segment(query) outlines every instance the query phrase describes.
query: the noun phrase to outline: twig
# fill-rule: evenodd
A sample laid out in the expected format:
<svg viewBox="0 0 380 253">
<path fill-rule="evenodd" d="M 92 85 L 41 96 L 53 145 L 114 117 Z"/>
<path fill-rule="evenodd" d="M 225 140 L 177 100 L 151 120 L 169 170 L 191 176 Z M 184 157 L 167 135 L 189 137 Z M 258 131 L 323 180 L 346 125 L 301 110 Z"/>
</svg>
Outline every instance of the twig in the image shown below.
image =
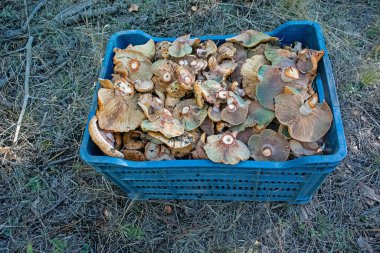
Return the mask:
<svg viewBox="0 0 380 253">
<path fill-rule="evenodd" d="M 99 0 L 88 0 L 76 5 L 71 6 L 65 9 L 57 15 L 54 18 L 55 21 L 59 21 L 74 15 L 86 8 L 99 2 Z"/>
<path fill-rule="evenodd" d="M 56 160 L 47 164 L 47 166 L 55 165 L 61 163 L 69 161 L 74 159 L 78 156 L 76 155 L 72 155 L 74 156 L 67 157 L 62 159 Z"/>
<path fill-rule="evenodd" d="M 43 79 L 48 79 L 50 78 L 62 69 L 69 61 L 69 59 L 60 64 L 58 66 L 48 73 L 48 75 L 44 76 Z"/>
<path fill-rule="evenodd" d="M 27 43 L 26 48 L 27 55 L 26 56 L 26 68 L 25 72 L 24 91 L 24 97 L 21 111 L 17 122 L 15 136 L 13 142 L 14 143 L 18 142 L 18 138 L 20 130 L 23 117 L 25 113 L 29 97 L 29 82 L 32 53 L 32 50 L 33 36 L 30 36 Z"/>
<path fill-rule="evenodd" d="M 30 14 L 22 27 L 22 31 L 25 32 L 28 28 L 30 22 L 36 13 L 41 9 L 44 4 L 45 4 L 46 0 L 40 0 L 39 2 Z"/>
<path fill-rule="evenodd" d="M 88 18 L 95 17 L 102 15 L 113 14 L 117 12 L 119 8 L 115 6 L 107 6 L 107 7 L 95 9 L 93 10 L 88 10 L 78 14 L 70 17 L 66 19 L 62 20 L 62 23 L 66 25 L 70 25 L 79 22 Z"/>
</svg>

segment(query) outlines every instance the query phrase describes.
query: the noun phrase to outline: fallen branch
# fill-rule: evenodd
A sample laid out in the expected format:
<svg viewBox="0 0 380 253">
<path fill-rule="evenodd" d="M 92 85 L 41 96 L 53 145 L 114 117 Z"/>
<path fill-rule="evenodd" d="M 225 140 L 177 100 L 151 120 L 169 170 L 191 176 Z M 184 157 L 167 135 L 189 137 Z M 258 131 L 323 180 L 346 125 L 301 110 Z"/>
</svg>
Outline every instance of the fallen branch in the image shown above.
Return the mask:
<svg viewBox="0 0 380 253">
<path fill-rule="evenodd" d="M 54 18 L 55 21 L 60 21 L 64 19 L 74 15 L 88 7 L 90 7 L 100 1 L 98 0 L 88 0 L 76 5 L 71 6 L 67 8 L 62 11 L 57 15 Z"/>
<path fill-rule="evenodd" d="M 25 78 L 24 83 L 24 95 L 22 107 L 17 123 L 16 128 L 15 136 L 13 141 L 14 145 L 18 140 L 20 130 L 23 117 L 25 113 L 29 97 L 29 85 L 30 71 L 32 54 L 31 50 L 32 51 L 33 36 L 30 36 L 26 45 L 26 53 L 27 51 L 26 60 Z"/>
<path fill-rule="evenodd" d="M 45 4 L 46 0 L 40 0 L 39 2 L 30 14 L 22 27 L 22 31 L 24 32 L 26 31 L 28 27 L 30 22 L 36 13 L 41 9 L 44 4 Z"/>
<path fill-rule="evenodd" d="M 47 166 L 57 165 L 58 164 L 72 160 L 78 157 L 76 156 L 78 155 L 75 155 L 61 159 L 53 161 L 47 164 Z"/>
<path fill-rule="evenodd" d="M 95 17 L 102 15 L 106 15 L 113 14 L 117 12 L 119 8 L 115 6 L 107 6 L 107 7 L 90 10 L 88 10 L 70 17 L 62 20 L 61 22 L 65 25 L 70 25 L 76 23 L 77 23 L 88 18 Z"/>
</svg>

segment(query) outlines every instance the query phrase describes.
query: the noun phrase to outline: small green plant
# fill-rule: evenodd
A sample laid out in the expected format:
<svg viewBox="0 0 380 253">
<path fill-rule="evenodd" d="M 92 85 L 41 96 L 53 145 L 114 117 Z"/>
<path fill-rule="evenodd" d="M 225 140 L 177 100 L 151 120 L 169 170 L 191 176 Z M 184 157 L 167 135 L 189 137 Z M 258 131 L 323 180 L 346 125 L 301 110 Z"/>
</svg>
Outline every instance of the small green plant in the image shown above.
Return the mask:
<svg viewBox="0 0 380 253">
<path fill-rule="evenodd" d="M 27 253 L 33 253 L 34 251 L 33 252 L 33 247 L 32 243 L 29 242 L 27 245 L 26 250 Z"/>
<path fill-rule="evenodd" d="M 143 237 L 145 233 L 144 232 L 142 229 L 131 224 L 128 224 L 121 226 L 121 230 L 126 236 L 130 237 L 135 240 L 141 240 Z"/>
<path fill-rule="evenodd" d="M 51 242 L 53 245 L 53 252 L 56 253 L 60 253 L 64 252 L 64 251 L 67 246 L 67 242 L 62 240 L 56 239 L 52 239 Z"/>
<path fill-rule="evenodd" d="M 30 178 L 29 182 L 27 183 L 26 188 L 30 190 L 30 191 L 34 193 L 34 192 L 38 192 L 42 189 L 42 185 L 41 178 L 37 176 L 33 176 L 35 177 Z"/>
<path fill-rule="evenodd" d="M 379 82 L 380 76 L 380 72 L 374 68 L 371 68 L 366 70 L 361 74 L 360 83 L 365 86 L 372 86 Z"/>
</svg>

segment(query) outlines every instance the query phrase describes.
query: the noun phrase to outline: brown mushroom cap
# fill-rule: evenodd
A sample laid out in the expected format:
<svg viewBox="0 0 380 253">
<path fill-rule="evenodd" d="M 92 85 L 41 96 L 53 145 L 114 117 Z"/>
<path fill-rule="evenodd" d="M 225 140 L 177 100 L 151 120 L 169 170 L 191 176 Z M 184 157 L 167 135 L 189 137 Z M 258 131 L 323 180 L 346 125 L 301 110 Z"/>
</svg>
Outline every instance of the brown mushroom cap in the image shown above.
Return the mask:
<svg viewBox="0 0 380 253">
<path fill-rule="evenodd" d="M 160 141 L 168 146 L 168 147 L 178 149 L 187 147 L 187 146 L 195 144 L 197 139 L 197 133 L 191 131 L 189 132 L 185 132 L 181 135 L 176 137 L 168 138 L 163 135 L 163 134 L 155 132 L 148 132 L 148 135 Z"/>
<path fill-rule="evenodd" d="M 325 101 L 320 104 L 316 104 L 317 95 L 313 95 L 312 98 L 305 103 L 301 94 L 282 94 L 277 96 L 275 100 L 276 105 L 275 108 L 275 114 L 280 123 L 288 126 L 290 136 L 299 141 L 308 142 L 313 142 L 322 138 L 328 131 L 330 129 L 333 117 L 329 106 Z"/>
<path fill-rule="evenodd" d="M 256 55 L 261 55 L 265 56 L 265 52 L 266 46 L 268 44 L 261 44 L 253 48 L 247 50 L 247 58 L 251 58 Z"/>
<path fill-rule="evenodd" d="M 221 117 L 221 112 L 219 108 L 219 105 L 214 105 L 209 107 L 207 113 L 208 111 L 208 117 L 214 122 L 220 122 L 222 120 Z"/>
<path fill-rule="evenodd" d="M 270 129 L 265 129 L 259 134 L 255 134 L 250 137 L 248 142 L 248 146 L 251 152 L 251 157 L 258 161 L 286 161 L 289 155 L 289 144 L 287 140 L 280 134 Z"/>
<path fill-rule="evenodd" d="M 243 87 L 247 96 L 254 98 L 256 93 L 256 87 L 259 82 L 258 73 L 260 67 L 264 65 L 269 63 L 263 55 L 256 55 L 251 58 L 247 59 L 241 68 L 242 82 Z"/>
<path fill-rule="evenodd" d="M 250 48 L 252 48 L 262 43 L 271 42 L 277 41 L 279 39 L 275 37 L 272 37 L 263 33 L 253 30 L 247 30 L 245 31 L 244 31 L 240 34 L 231 38 L 225 40 L 232 42 L 234 42 L 240 44 L 245 47 Z"/>
<path fill-rule="evenodd" d="M 154 57 L 156 52 L 155 47 L 154 41 L 151 39 L 149 39 L 145 44 L 139 45 L 134 45 L 136 46 L 131 45 L 126 48 L 129 49 L 130 49 L 141 53 L 149 59 L 152 60 Z"/>
<path fill-rule="evenodd" d="M 234 45 L 230 42 L 225 42 L 227 43 L 224 43 L 218 47 L 216 56 L 216 60 L 218 63 L 223 60 L 226 59 L 232 60 L 237 50 Z"/>
<path fill-rule="evenodd" d="M 195 75 L 190 67 L 186 66 L 181 66 L 176 69 L 176 72 L 178 79 L 179 84 L 181 85 L 183 89 L 191 91 L 193 88 L 195 81 L 196 76 Z"/>
<path fill-rule="evenodd" d="M 164 102 L 160 99 L 156 97 L 152 96 L 152 94 L 144 94 L 140 96 L 138 100 L 138 104 L 143 111 L 146 117 L 151 121 L 158 119 L 164 108 Z"/>
<path fill-rule="evenodd" d="M 180 82 L 176 80 L 177 81 L 172 82 L 166 89 L 167 96 L 169 96 L 173 98 L 181 98 L 185 96 L 188 91 L 188 90 L 184 88 L 184 86 L 180 84 Z"/>
<path fill-rule="evenodd" d="M 137 161 L 145 161 L 146 159 L 144 155 L 141 151 L 137 150 L 133 150 L 123 149 L 122 152 L 124 156 L 124 159 L 128 160 Z"/>
<path fill-rule="evenodd" d="M 138 131 L 130 131 L 126 133 L 123 133 L 123 136 L 122 136 L 124 148 L 130 150 L 136 150 L 144 148 L 145 144 L 145 141 L 142 140 L 143 136 L 142 132 Z"/>
<path fill-rule="evenodd" d="M 188 34 L 177 38 L 170 46 L 168 50 L 169 50 L 169 53 L 171 56 L 179 58 L 192 53 L 192 46 L 199 43 L 200 42 L 198 38 L 192 39 L 190 38 L 190 34 Z"/>
<path fill-rule="evenodd" d="M 115 147 L 117 150 L 121 150 L 123 146 L 122 137 L 122 133 L 114 132 L 113 134 L 115 141 Z"/>
<path fill-rule="evenodd" d="M 145 92 L 149 92 L 153 90 L 154 89 L 154 85 L 152 80 L 139 80 L 139 79 L 135 81 L 135 89 L 140 92 L 144 93 Z"/>
<path fill-rule="evenodd" d="M 167 41 L 164 41 L 156 43 L 155 50 L 156 48 L 155 58 L 158 59 L 167 59 L 169 56 L 169 48 L 171 44 L 171 43 Z"/>
<path fill-rule="evenodd" d="M 247 118 L 248 113 L 248 109 L 250 101 L 247 102 L 239 96 L 234 93 L 230 91 L 228 93 L 230 98 L 232 98 L 231 102 L 228 102 L 228 105 L 222 110 L 221 115 L 221 119 L 226 122 L 230 124 L 235 126 L 236 125 L 242 124 Z"/>
<path fill-rule="evenodd" d="M 308 143 L 302 142 L 292 139 L 293 140 L 289 140 L 290 149 L 296 157 L 306 156 L 313 155 L 317 154 L 322 153 L 323 149 L 324 149 L 324 145 L 321 146 L 321 147 L 315 142 Z"/>
<path fill-rule="evenodd" d="M 170 138 L 176 137 L 181 135 L 184 133 L 184 129 L 179 120 L 174 118 L 170 112 L 166 109 L 164 109 L 159 118 L 154 121 L 145 120 L 141 122 L 141 127 L 143 131 L 149 131 L 158 132 L 162 133 L 165 137 Z"/>
<path fill-rule="evenodd" d="M 114 90 L 111 89 L 101 88 L 98 91 L 98 108 L 97 113 L 104 110 L 105 105 L 107 104 L 114 99 L 115 95 L 115 94 Z"/>
<path fill-rule="evenodd" d="M 277 66 L 281 68 L 285 68 L 287 67 L 294 66 L 296 62 L 297 57 L 296 53 L 289 50 L 280 48 L 276 46 L 270 45 L 272 44 L 267 44 L 265 51 L 265 55 L 268 60 L 271 61 L 272 66 Z"/>
<path fill-rule="evenodd" d="M 175 74 L 175 68 L 177 68 L 177 64 L 169 60 L 158 60 L 152 64 L 151 69 L 154 75 L 158 76 L 160 81 L 164 82 L 165 83 L 170 83 L 174 81 L 176 79 Z"/>
<path fill-rule="evenodd" d="M 123 77 L 127 77 L 134 81 L 138 79 L 143 80 L 148 80 L 152 78 L 153 74 L 151 70 L 151 66 L 152 64 L 150 60 L 141 53 L 137 51 L 126 49 L 123 50 L 119 49 L 114 49 L 115 54 L 114 59 L 114 63 L 115 65 L 114 69 L 115 73 L 120 73 Z"/>
<path fill-rule="evenodd" d="M 196 53 L 198 57 L 207 59 L 210 55 L 216 54 L 217 51 L 217 47 L 214 41 L 210 40 L 209 40 L 202 42 L 196 50 Z"/>
<path fill-rule="evenodd" d="M 315 75 L 317 70 L 318 63 L 323 56 L 324 56 L 324 50 L 318 51 L 306 48 L 298 52 L 297 67 L 301 72 L 305 73 L 309 72 L 311 75 Z"/>
<path fill-rule="evenodd" d="M 206 117 L 206 118 L 200 126 L 200 128 L 203 132 L 207 134 L 207 136 L 215 134 L 214 133 L 214 122 L 208 117 Z"/>
<path fill-rule="evenodd" d="M 161 145 L 150 142 L 146 144 L 145 149 L 144 155 L 148 161 L 154 161 L 171 160 L 175 160 L 174 159 L 171 155 L 169 150 L 163 145 Z"/>
<path fill-rule="evenodd" d="M 94 142 L 101 150 L 104 153 L 109 156 L 121 158 L 125 157 L 122 153 L 115 148 L 115 141 L 114 137 L 111 132 L 103 131 L 105 130 L 100 129 L 97 123 L 97 119 L 96 116 L 93 116 L 89 123 L 89 133 L 91 138 Z"/>
<path fill-rule="evenodd" d="M 236 139 L 237 133 L 226 132 L 218 135 L 212 135 L 207 138 L 207 142 L 204 149 L 209 159 L 214 162 L 234 165 L 242 161 L 249 160 L 250 152 L 247 146 L 242 142 Z"/>
<path fill-rule="evenodd" d="M 226 92 L 226 91 L 225 87 L 220 84 L 219 82 L 212 80 L 208 80 L 201 83 L 196 82 L 198 83 L 195 84 L 198 93 L 200 93 L 204 99 L 205 100 L 210 103 L 213 104 L 217 103 L 218 99 L 220 98 L 219 94 L 222 90 L 225 94 Z"/>
<path fill-rule="evenodd" d="M 257 101 L 249 100 L 250 102 L 248 106 L 248 114 L 246 120 L 242 123 L 231 128 L 232 131 L 242 131 L 246 128 L 249 127 L 253 127 L 257 125 L 259 129 L 263 129 L 264 128 L 272 122 L 275 117 L 275 115 L 273 111 L 266 109 L 260 105 Z"/>
<path fill-rule="evenodd" d="M 102 111 L 99 111 L 97 115 L 99 121 L 99 125 L 102 129 L 117 132 L 127 132 L 131 130 L 135 130 L 141 123 L 145 117 L 144 113 L 139 110 L 137 103 L 139 96 L 137 93 L 131 96 L 124 96 L 115 94 L 114 98 L 104 105 Z"/>
<path fill-rule="evenodd" d="M 207 155 L 204 150 L 204 146 L 206 143 L 206 133 L 203 133 L 200 138 L 200 139 L 197 143 L 195 150 L 191 152 L 192 158 L 195 159 L 206 159 L 208 158 Z"/>
<path fill-rule="evenodd" d="M 246 128 L 242 131 L 238 132 L 236 139 L 240 140 L 241 141 L 246 144 L 247 144 L 250 137 L 255 134 L 259 134 L 261 132 L 253 127 L 249 127 L 247 128 Z"/>
<path fill-rule="evenodd" d="M 199 127 L 207 117 L 207 112 L 208 106 L 205 106 L 201 109 L 199 109 L 196 103 L 196 99 L 187 99 L 178 103 L 174 109 L 173 114 L 174 117 L 180 120 L 186 131 L 190 131 L 195 129 Z"/>
</svg>

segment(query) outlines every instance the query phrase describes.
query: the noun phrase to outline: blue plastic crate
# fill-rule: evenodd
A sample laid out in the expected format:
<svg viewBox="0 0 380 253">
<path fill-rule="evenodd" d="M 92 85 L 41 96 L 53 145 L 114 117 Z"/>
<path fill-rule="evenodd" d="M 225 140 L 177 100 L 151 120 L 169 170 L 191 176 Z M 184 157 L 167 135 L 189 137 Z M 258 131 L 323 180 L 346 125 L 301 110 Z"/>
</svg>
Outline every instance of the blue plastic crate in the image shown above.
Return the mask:
<svg viewBox="0 0 380 253">
<path fill-rule="evenodd" d="M 334 117 L 331 128 L 326 136 L 326 148 L 323 155 L 303 157 L 284 162 L 275 162 L 245 161 L 233 166 L 214 163 L 208 160 L 144 161 L 140 162 L 105 156 L 92 141 L 89 135 L 87 123 L 80 149 L 81 158 L 92 167 L 104 175 L 126 192 L 130 198 L 145 199 L 191 199 L 214 200 L 249 201 L 285 201 L 289 203 L 305 203 L 309 201 L 324 179 L 346 156 L 347 151 L 341 115 L 331 65 L 320 26 L 316 22 L 306 21 L 290 21 L 267 34 L 281 38 L 282 44 L 289 44 L 295 41 L 301 41 L 303 45 L 316 50 L 324 50 L 325 54 L 318 67 L 318 74 L 315 85 L 321 99 L 325 99 L 330 106 Z M 175 38 L 157 38 L 137 30 L 130 30 L 116 33 L 109 40 L 99 77 L 109 79 L 113 71 L 113 48 L 126 48 L 130 44 L 143 44 L 151 38 L 156 42 L 167 40 L 172 42 Z M 95 113 L 97 106 L 97 91 L 100 87 L 98 83 L 94 96 L 88 119 L 88 122 Z M 211 39 L 220 44 L 226 39 L 235 35 L 198 37 L 203 40 Z"/>
</svg>

